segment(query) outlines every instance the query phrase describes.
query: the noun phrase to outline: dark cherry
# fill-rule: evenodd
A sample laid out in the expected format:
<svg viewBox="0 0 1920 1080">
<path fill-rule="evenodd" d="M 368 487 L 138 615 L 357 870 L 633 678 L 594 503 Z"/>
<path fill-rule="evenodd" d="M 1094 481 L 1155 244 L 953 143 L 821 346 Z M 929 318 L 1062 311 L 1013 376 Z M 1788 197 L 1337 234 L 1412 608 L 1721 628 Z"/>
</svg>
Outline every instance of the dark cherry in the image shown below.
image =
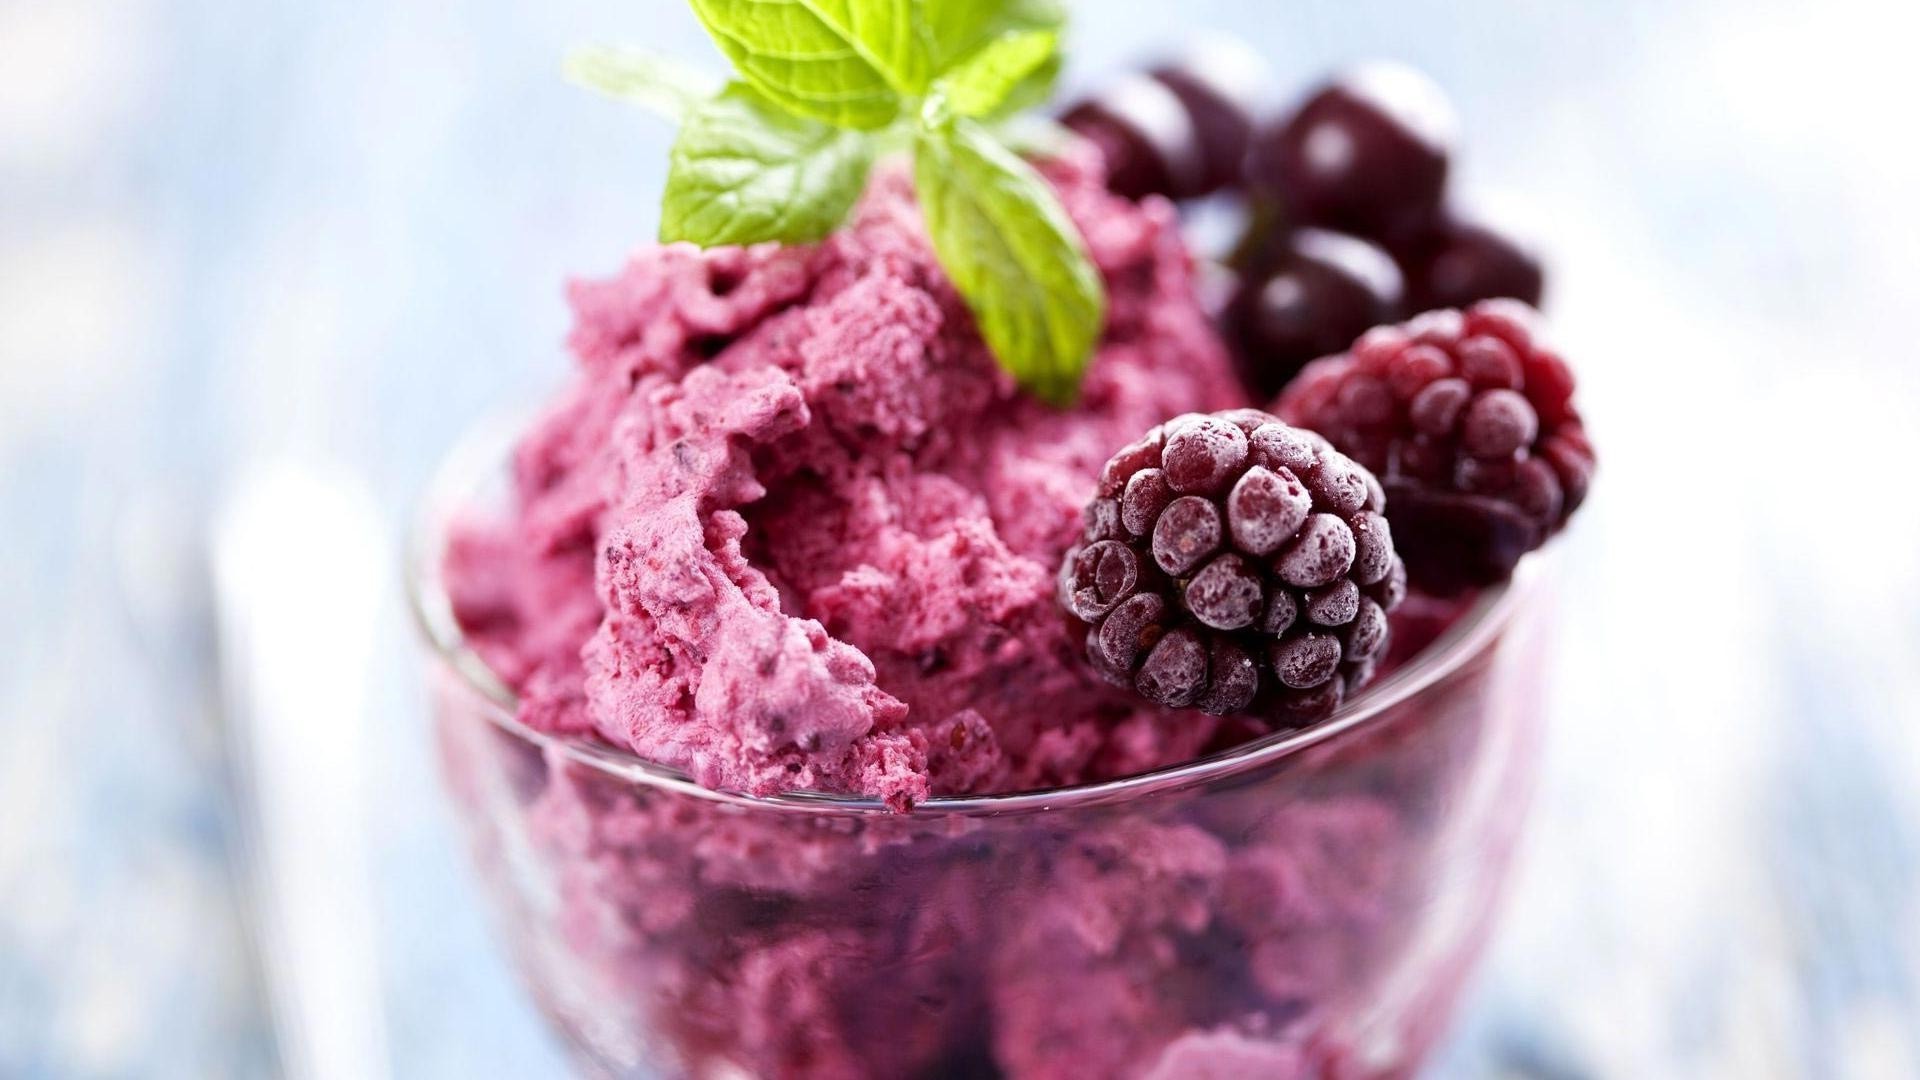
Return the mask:
<svg viewBox="0 0 1920 1080">
<path fill-rule="evenodd" d="M 1443 214 L 1437 224 L 1401 246 L 1399 256 L 1406 287 L 1409 310 L 1417 312 L 1442 308 L 1466 308 L 1481 300 L 1510 297 L 1536 307 L 1541 303 L 1546 278 L 1542 261 L 1530 246 L 1484 222 L 1450 213 Z"/>
<path fill-rule="evenodd" d="M 1179 58 L 1151 69 L 1150 74 L 1181 100 L 1194 127 L 1202 151 L 1203 175 L 1199 188 L 1181 194 L 1195 197 L 1238 185 L 1254 127 L 1254 117 L 1271 76 L 1264 61 L 1256 51 L 1236 39 L 1224 38 L 1200 41 Z"/>
<path fill-rule="evenodd" d="M 1378 238 L 1416 227 L 1436 214 L 1445 187 L 1456 121 L 1444 94 L 1427 77 L 1404 65 L 1377 63 L 1354 68 L 1314 94 L 1294 114 L 1256 134 L 1249 163 L 1249 181 L 1283 201 L 1295 223 L 1332 228 Z"/>
<path fill-rule="evenodd" d="M 1061 118 L 1062 123 L 1093 143 L 1106 159 L 1109 189 L 1134 200 L 1152 194 L 1181 198 L 1203 189 L 1207 171 L 1200 134 L 1182 99 L 1164 83 L 1143 75 L 1131 75 L 1110 85 L 1093 98 L 1073 106 Z"/>
<path fill-rule="evenodd" d="M 1400 274 L 1392 259 L 1377 247 L 1356 237 L 1315 229 L 1302 229 L 1289 236 L 1282 252 L 1266 255 L 1266 265 L 1247 273 L 1227 309 L 1225 326 L 1236 350 L 1243 377 L 1258 399 L 1271 398 L 1308 361 L 1344 350 L 1365 330 L 1395 318 L 1403 298 Z"/>
</svg>

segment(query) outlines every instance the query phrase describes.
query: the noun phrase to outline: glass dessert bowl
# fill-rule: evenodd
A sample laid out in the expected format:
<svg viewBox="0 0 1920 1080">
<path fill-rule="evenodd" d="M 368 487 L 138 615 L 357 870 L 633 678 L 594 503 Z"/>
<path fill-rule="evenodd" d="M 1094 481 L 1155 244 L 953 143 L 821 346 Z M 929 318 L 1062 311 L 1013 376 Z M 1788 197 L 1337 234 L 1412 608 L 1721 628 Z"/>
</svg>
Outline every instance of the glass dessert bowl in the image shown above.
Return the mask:
<svg viewBox="0 0 1920 1080">
<path fill-rule="evenodd" d="M 482 503 L 501 445 L 490 439 L 454 456 L 418 528 L 409 572 L 412 604 L 427 641 L 440 762 L 504 935 L 539 1004 L 584 1069 L 596 1075 L 722 1077 L 1387 1077 L 1412 1075 L 1445 1026 L 1492 922 L 1529 795 L 1543 710 L 1545 633 L 1552 593 L 1537 556 L 1508 585 L 1483 592 L 1415 653 L 1324 721 L 1145 774 L 1055 790 L 932 799 L 903 814 L 870 799 L 807 792 L 759 798 L 712 789 L 621 750 L 535 731 L 516 720 L 514 696 L 465 642 L 440 577 L 452 512 Z"/>
<path fill-rule="evenodd" d="M 412 593 L 430 647 L 442 763 L 509 941 L 539 1001 L 586 1069 L 602 1076 L 1172 1078 L 1387 1077 L 1412 1074 L 1442 1030 L 1490 926 L 1534 774 L 1549 593 L 1536 555 L 1586 496 L 1594 461 L 1565 361 L 1537 335 L 1538 264 L 1501 237 L 1453 219 L 1445 194 L 1449 147 L 1426 86 L 1373 73 L 1322 89 L 1256 137 L 1236 91 L 1196 73 L 1159 69 L 1118 98 L 1067 111 L 1078 134 L 1029 161 L 986 119 L 1003 104 L 1044 98 L 1057 14 L 1004 10 L 1010 21 L 958 19 L 997 6 L 912 4 L 900 22 L 768 21 L 776 5 L 695 5 L 745 82 L 693 104 L 662 197 L 662 243 L 642 247 L 612 276 L 573 282 L 573 378 L 505 456 L 497 442 L 455 457 L 417 535 Z M 1204 265 L 1185 233 L 1178 200 L 1233 183 L 1251 138 L 1277 168 L 1240 176 L 1246 240 L 1221 264 Z M 631 98 L 662 73 L 629 54 L 597 53 L 575 74 Z M 881 79 L 872 50 L 835 37 L 918 25 L 879 51 L 907 65 Z M 806 87 L 792 57 L 869 57 L 810 69 Z M 1312 146 L 1348 146 L 1332 170 Z"/>
</svg>

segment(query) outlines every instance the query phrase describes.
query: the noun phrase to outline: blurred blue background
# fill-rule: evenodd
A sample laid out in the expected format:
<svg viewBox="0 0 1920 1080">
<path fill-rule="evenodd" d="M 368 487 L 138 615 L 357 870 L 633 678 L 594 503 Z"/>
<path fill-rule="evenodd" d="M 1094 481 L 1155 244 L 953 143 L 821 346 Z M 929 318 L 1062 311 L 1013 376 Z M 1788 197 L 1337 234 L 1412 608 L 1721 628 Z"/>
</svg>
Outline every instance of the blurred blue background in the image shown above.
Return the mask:
<svg viewBox="0 0 1920 1080">
<path fill-rule="evenodd" d="M 1085 0 L 1079 7 L 1069 80 L 1078 86 L 1205 28 L 1241 33 L 1270 58 L 1282 101 L 1339 63 L 1378 55 L 1415 62 L 1450 90 L 1467 126 L 1463 188 L 1531 222 L 1555 259 L 1548 306 L 1579 369 L 1604 466 L 1596 500 L 1568 541 L 1561 673 L 1548 772 L 1510 913 L 1470 1008 L 1435 1072 L 1445 1077 L 1901 1077 L 1920 1074 L 1920 527 L 1910 472 L 1920 457 L 1920 150 L 1912 134 L 1920 12 L 1875 0 L 1624 0 L 1609 4 Z M 194 587 L 208 519 L 244 462 L 281 453 L 342 460 L 370 481 L 395 533 L 438 456 L 478 416 L 552 386 L 564 374 L 562 281 L 609 270 L 652 233 L 668 128 L 568 86 L 557 73 L 566 46 L 611 40 L 720 62 L 679 2 L 0 0 L 0 1076 L 253 1076 L 272 1068 L 226 857 L 233 843 L 207 682 L 204 595 Z M 393 1072 L 402 1077 L 561 1075 L 563 1062 L 495 951 L 430 768 L 426 729 L 397 590 L 380 640 L 373 852 Z"/>
</svg>

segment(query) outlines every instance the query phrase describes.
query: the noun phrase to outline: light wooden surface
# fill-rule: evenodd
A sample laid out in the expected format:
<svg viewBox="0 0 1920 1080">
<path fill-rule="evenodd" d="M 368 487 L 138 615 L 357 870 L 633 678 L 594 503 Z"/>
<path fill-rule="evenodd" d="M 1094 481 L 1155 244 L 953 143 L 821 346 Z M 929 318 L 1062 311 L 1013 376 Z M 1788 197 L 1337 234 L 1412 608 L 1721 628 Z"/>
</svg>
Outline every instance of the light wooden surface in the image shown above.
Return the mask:
<svg viewBox="0 0 1920 1080">
<path fill-rule="evenodd" d="M 1202 25 L 1245 32 L 1269 52 L 1288 89 L 1343 59 L 1379 54 L 1419 62 L 1455 92 L 1469 129 L 1468 189 L 1520 191 L 1557 258 L 1551 307 L 1578 367 L 1603 460 L 1598 496 L 1568 545 L 1559 695 L 1548 769 L 1511 912 L 1470 1010 L 1435 1072 L 1445 1077 L 1906 1077 L 1920 1067 L 1920 520 L 1910 475 L 1920 460 L 1920 150 L 1905 129 L 1920 83 L 1908 54 L 1920 19 L 1889 4 L 1639 0 L 1607 5 L 1242 4 L 1082 3 L 1076 57 L 1080 77 Z M 568 42 L 624 38 L 710 56 L 678 2 L 235 4 L 201 0 L 0 0 L 0 1075 L 252 1076 L 271 1067 L 234 914 L 194 566 L 205 518 L 236 461 L 270 451 L 326 452 L 362 470 L 397 521 L 441 448 L 481 412 L 558 378 L 564 276 L 604 270 L 651 230 L 665 130 L 561 84 L 555 59 Z M 387 823 L 375 845 L 396 1076 L 559 1075 L 562 1065 L 487 937 L 434 786 L 396 596 L 373 723 L 389 749 L 371 769 Z"/>
</svg>

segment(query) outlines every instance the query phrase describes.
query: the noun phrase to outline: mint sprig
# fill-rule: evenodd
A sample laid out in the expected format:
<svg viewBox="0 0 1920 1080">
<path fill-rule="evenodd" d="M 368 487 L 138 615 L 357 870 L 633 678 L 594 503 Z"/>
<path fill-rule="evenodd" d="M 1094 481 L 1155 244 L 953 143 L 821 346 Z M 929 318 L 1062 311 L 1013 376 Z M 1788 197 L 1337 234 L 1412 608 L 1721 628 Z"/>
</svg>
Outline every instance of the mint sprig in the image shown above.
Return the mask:
<svg viewBox="0 0 1920 1080">
<path fill-rule="evenodd" d="M 742 77 L 774 102 L 792 113 L 844 128 L 870 131 L 887 126 L 898 114 L 903 97 L 924 88 L 928 66 L 924 46 L 915 32 L 915 0 L 690 0 L 695 13 Z"/>
<path fill-rule="evenodd" d="M 952 111 L 967 118 L 993 115 L 1011 102 L 1018 109 L 1045 99 L 1058 72 L 1058 31 L 1054 29 L 1013 30 L 999 36 L 958 62 L 938 83 Z"/>
<path fill-rule="evenodd" d="M 660 230 L 662 241 L 689 241 L 705 246 L 764 242 L 806 243 L 823 237 L 840 223 L 858 196 L 874 155 L 874 142 L 857 133 L 779 111 L 749 85 L 737 83 L 688 112 L 672 149 Z"/>
<path fill-rule="evenodd" d="M 672 58 L 642 50 L 607 47 L 589 47 L 576 50 L 566 59 L 564 70 L 570 80 L 640 106 L 676 122 L 723 88 L 724 82 Z"/>
<path fill-rule="evenodd" d="M 675 64 L 640 53 L 600 50 L 577 54 L 567 66 L 574 79 L 680 119 L 663 202 L 661 238 L 714 245 L 814 241 L 837 227 L 862 191 L 875 158 L 887 151 L 911 146 L 914 180 L 935 251 L 1000 364 L 1026 389 L 1053 403 L 1072 402 L 1104 321 L 1105 293 L 1083 243 L 1048 185 L 1009 143 L 1010 116 L 1047 98 L 1058 70 L 1063 13 L 1054 0 L 690 0 L 693 9 L 740 77 L 722 90 L 699 94 L 696 80 Z"/>
<path fill-rule="evenodd" d="M 1083 367 L 1103 324 L 1105 303 L 1100 278 L 1083 251 L 1076 231 L 1038 173 L 973 120 L 959 118 L 921 131 L 914 147 L 915 181 L 936 254 L 973 311 L 982 336 L 998 358 L 1021 357 L 1027 366 L 1014 372 L 1030 391 L 1054 404 L 1069 404 L 1076 397 Z"/>
</svg>

